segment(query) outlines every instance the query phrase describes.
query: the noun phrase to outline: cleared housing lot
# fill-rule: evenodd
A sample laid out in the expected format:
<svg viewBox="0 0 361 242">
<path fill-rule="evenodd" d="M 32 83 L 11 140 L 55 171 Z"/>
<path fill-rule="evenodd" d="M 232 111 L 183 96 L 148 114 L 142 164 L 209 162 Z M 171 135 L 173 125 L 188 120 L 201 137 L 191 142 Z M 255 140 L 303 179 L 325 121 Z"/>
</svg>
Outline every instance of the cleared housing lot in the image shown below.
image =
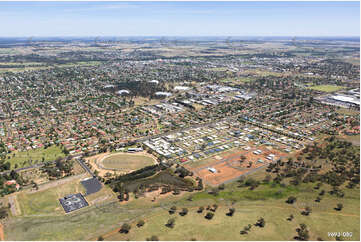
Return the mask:
<svg viewBox="0 0 361 242">
<path fill-rule="evenodd" d="M 285 156 L 285 154 L 274 149 L 270 150 L 266 147 L 263 146 L 259 147 L 247 147 L 234 149 L 220 153 L 218 155 L 196 162 L 190 162 L 185 165 L 185 167 L 194 172 L 198 176 L 202 178 L 208 185 L 215 186 L 228 182 L 248 173 L 256 171 L 259 168 L 267 165 L 275 159 L 280 158 Z M 270 154 L 274 158 L 270 159 Z M 243 156 L 245 160 L 241 162 Z"/>
</svg>

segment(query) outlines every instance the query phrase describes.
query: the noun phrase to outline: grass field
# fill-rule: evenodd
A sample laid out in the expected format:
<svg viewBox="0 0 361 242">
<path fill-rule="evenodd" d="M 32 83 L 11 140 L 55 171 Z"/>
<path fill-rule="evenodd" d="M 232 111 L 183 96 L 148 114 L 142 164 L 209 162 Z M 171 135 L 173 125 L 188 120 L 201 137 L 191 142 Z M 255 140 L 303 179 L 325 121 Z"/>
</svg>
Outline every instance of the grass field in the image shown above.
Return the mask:
<svg viewBox="0 0 361 242">
<path fill-rule="evenodd" d="M 360 146 L 360 135 L 354 135 L 352 136 L 337 136 L 340 138 L 352 143 L 354 145 Z"/>
<path fill-rule="evenodd" d="M 8 159 L 10 156 L 10 159 L 6 160 L 11 163 L 11 168 L 15 168 L 16 163 L 18 166 L 18 168 L 32 165 L 33 164 L 40 163 L 42 162 L 42 158 L 44 157 L 44 161 L 54 161 L 56 158 L 65 156 L 62 152 L 61 148 L 57 146 L 53 145 L 53 146 L 49 147 L 46 149 L 42 148 L 34 149 L 28 151 L 20 152 L 15 152 L 8 155 Z M 31 159 L 31 163 L 29 162 Z"/>
<path fill-rule="evenodd" d="M 334 240 L 334 238 L 329 238 L 327 232 L 338 231 L 344 231 L 353 232 L 351 240 L 357 240 L 360 238 L 359 229 L 359 189 L 347 190 L 345 198 L 336 198 L 326 194 L 320 203 L 313 202 L 317 195 L 310 185 L 302 185 L 297 189 L 285 194 L 286 195 L 294 194 L 297 198 L 297 202 L 292 205 L 285 203 L 286 198 L 274 198 L 272 194 L 261 188 L 260 196 L 255 200 L 250 200 L 246 197 L 236 192 L 229 196 L 230 192 L 234 187 L 234 183 L 225 190 L 229 191 L 222 192 L 216 197 L 212 195 L 201 193 L 195 195 L 193 201 L 187 203 L 183 201 L 176 204 L 179 212 L 184 206 L 189 209 L 189 214 L 183 217 L 177 213 L 171 216 L 165 211 L 142 218 L 147 223 L 141 228 L 136 227 L 136 220 L 132 225 L 131 231 L 127 234 L 120 234 L 115 231 L 105 235 L 105 240 L 144 240 L 155 234 L 161 240 L 189 240 L 193 239 L 202 240 L 293 240 L 293 237 L 297 234 L 295 230 L 301 223 L 306 223 L 310 232 L 310 240 L 315 240 L 319 238 L 326 240 Z M 199 205 L 205 206 L 214 204 L 216 202 L 219 206 L 212 221 L 204 218 L 206 211 L 199 215 L 196 211 Z M 253 226 L 250 233 L 246 235 L 240 235 L 240 231 L 245 226 L 249 224 L 253 224 L 262 216 L 266 221 L 266 226 L 263 228 Z M 170 217 L 176 218 L 174 229 L 168 228 L 165 225 Z M 300 212 L 306 206 L 312 207 L 312 213 L 308 216 L 301 215 Z M 339 201 L 344 204 L 344 210 L 338 212 L 333 209 Z M 232 217 L 225 216 L 231 206 L 237 210 Z M 293 221 L 287 221 L 287 217 L 291 214 L 295 215 Z M 346 240 L 350 238 L 343 238 Z"/>
<path fill-rule="evenodd" d="M 228 83 L 232 83 L 236 84 L 250 82 L 254 80 L 254 79 L 247 77 L 240 77 L 238 78 L 228 78 L 221 80 L 221 82 Z"/>
<path fill-rule="evenodd" d="M 74 193 L 80 193 L 78 192 L 84 193 L 85 191 L 84 187 L 80 183 L 78 178 L 77 180 L 64 184 L 41 191 L 32 193 L 25 193 L 25 192 L 17 194 L 17 199 L 19 203 L 22 214 L 26 216 L 31 215 L 48 215 L 52 214 L 56 215 L 60 215 L 64 213 L 63 209 L 60 204 L 58 199 L 66 195 Z"/>
<path fill-rule="evenodd" d="M 282 188 L 277 186 L 263 185 L 251 191 L 244 187 L 238 188 L 237 183 L 227 184 L 225 190 L 221 191 L 218 196 L 211 195 L 206 192 L 193 193 L 193 201 L 188 201 L 189 194 L 182 197 L 170 196 L 158 200 L 154 203 L 140 199 L 135 199 L 128 203 L 121 204 L 117 202 L 88 207 L 67 215 L 53 216 L 58 214 L 52 201 L 56 198 L 59 194 L 48 191 L 39 196 L 28 197 L 20 197 L 21 201 L 38 200 L 43 208 L 27 205 L 25 211 L 30 215 L 17 217 L 10 221 L 5 228 L 5 240 L 95 240 L 101 235 L 107 240 L 144 240 L 155 234 L 161 240 L 189 240 L 193 238 L 200 240 L 292 240 L 300 223 L 306 223 L 310 232 L 310 240 L 315 240 L 319 237 L 325 240 L 335 240 L 328 237 L 327 232 L 337 231 L 353 233 L 351 240 L 359 240 L 360 213 L 359 189 L 343 189 L 346 195 L 342 198 L 334 197 L 326 193 L 320 203 L 313 202 L 319 191 L 312 188 L 315 184 L 302 184 L 297 187 L 290 187 Z M 196 213 L 197 207 L 215 204 L 220 205 L 212 220 L 204 219 L 205 211 L 201 214 Z M 244 226 L 255 223 L 260 216 L 266 220 L 266 225 L 263 229 L 253 226 L 248 235 L 240 235 L 240 231 Z M 177 206 L 178 211 L 184 207 L 189 209 L 189 214 L 183 217 L 178 214 L 168 215 L 168 209 L 173 205 Z M 123 222 L 131 223 L 132 229 L 128 234 L 120 234 L 118 230 Z M 176 217 L 175 227 L 171 229 L 164 226 L 170 217 Z M 297 197 L 296 203 L 292 205 L 285 203 L 286 198 L 291 194 Z M 304 216 L 299 213 L 307 206 L 312 207 L 312 213 L 308 216 Z M 235 214 L 231 217 L 224 215 L 232 205 L 236 210 Z M 136 224 L 139 219 L 143 219 L 147 223 L 142 227 L 137 229 Z M 340 202 L 345 206 L 342 211 L 335 211 L 334 207 Z M 294 220 L 290 222 L 285 219 L 291 214 L 295 216 Z M 73 183 L 72 188 L 59 187 L 58 191 L 75 188 Z M 330 190 L 331 186 L 323 185 L 321 189 Z M 283 195 L 276 195 L 276 191 L 281 191 Z"/>
<path fill-rule="evenodd" d="M 336 112 L 340 114 L 349 115 L 358 115 L 361 113 L 357 110 L 355 110 L 344 108 L 338 108 Z"/>
<path fill-rule="evenodd" d="M 341 86 L 331 85 L 318 85 L 316 86 L 309 87 L 309 89 L 325 92 L 334 92 L 345 88 Z"/>
<path fill-rule="evenodd" d="M 148 156 L 142 155 L 131 154 L 117 153 L 118 154 L 113 154 L 107 157 L 102 160 L 102 163 L 105 168 L 117 169 L 126 170 L 135 170 L 151 165 L 155 163 L 154 159 Z"/>
</svg>

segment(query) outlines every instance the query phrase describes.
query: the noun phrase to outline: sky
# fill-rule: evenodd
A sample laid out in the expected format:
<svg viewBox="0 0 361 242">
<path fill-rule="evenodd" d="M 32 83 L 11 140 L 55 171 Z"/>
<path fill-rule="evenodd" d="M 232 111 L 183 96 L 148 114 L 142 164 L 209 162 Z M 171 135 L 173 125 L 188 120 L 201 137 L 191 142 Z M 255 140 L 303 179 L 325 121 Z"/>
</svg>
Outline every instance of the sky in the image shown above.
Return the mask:
<svg viewBox="0 0 361 242">
<path fill-rule="evenodd" d="M 35 37 L 54 36 L 360 36 L 360 2 L 0 2 L 0 37 L 18 37 L 31 36 Z"/>
</svg>

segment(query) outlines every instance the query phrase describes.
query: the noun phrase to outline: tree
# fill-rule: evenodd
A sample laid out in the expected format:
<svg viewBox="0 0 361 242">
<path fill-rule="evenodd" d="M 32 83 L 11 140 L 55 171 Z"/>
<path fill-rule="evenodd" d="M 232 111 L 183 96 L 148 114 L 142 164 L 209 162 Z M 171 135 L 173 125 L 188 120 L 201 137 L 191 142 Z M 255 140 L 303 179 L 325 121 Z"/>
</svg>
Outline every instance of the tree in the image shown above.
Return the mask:
<svg viewBox="0 0 361 242">
<path fill-rule="evenodd" d="M 181 212 L 179 213 L 182 217 L 183 216 L 187 215 L 188 211 L 188 209 L 186 208 L 182 208 Z"/>
<path fill-rule="evenodd" d="M 298 234 L 299 235 L 295 237 L 295 239 L 305 241 L 309 239 L 309 231 L 307 230 L 307 226 L 304 224 L 300 224 L 300 228 L 297 228 L 296 231 Z"/>
<path fill-rule="evenodd" d="M 131 227 L 129 224 L 125 223 L 121 226 L 121 228 L 119 232 L 122 233 L 128 233 L 130 231 Z"/>
<path fill-rule="evenodd" d="M 176 206 L 172 206 L 169 211 L 169 214 L 174 214 L 175 213 L 177 209 Z"/>
<path fill-rule="evenodd" d="M 4 219 L 4 218 L 8 217 L 8 213 L 6 208 L 5 207 L 1 207 L 3 208 L 0 208 L 0 219 Z"/>
<path fill-rule="evenodd" d="M 296 197 L 292 196 L 288 197 L 288 199 L 286 201 L 286 203 L 292 204 L 298 199 Z"/>
<path fill-rule="evenodd" d="M 218 206 L 217 204 L 213 204 L 212 208 L 213 207 L 214 208 L 210 209 L 210 210 L 214 212 L 217 210 Z"/>
<path fill-rule="evenodd" d="M 240 158 L 240 164 L 242 164 L 246 159 L 247 158 L 243 155 L 241 155 Z"/>
<path fill-rule="evenodd" d="M 260 227 L 264 227 L 266 223 L 263 217 L 262 217 L 259 219 L 258 220 L 255 225 Z"/>
<path fill-rule="evenodd" d="M 200 209 L 197 210 L 197 213 L 202 213 L 204 209 L 204 207 L 202 206 L 198 208 Z"/>
<path fill-rule="evenodd" d="M 292 213 L 287 219 L 288 221 L 292 221 L 294 217 Z"/>
<path fill-rule="evenodd" d="M 315 202 L 320 202 L 321 201 L 321 197 L 318 196 L 315 200 Z"/>
<path fill-rule="evenodd" d="M 335 210 L 340 211 L 343 209 L 343 204 L 339 203 L 338 203 L 336 208 L 335 209 Z"/>
<path fill-rule="evenodd" d="M 250 231 L 250 230 L 252 226 L 253 225 L 249 224 L 243 228 L 245 229 L 243 230 L 249 231 Z"/>
<path fill-rule="evenodd" d="M 343 241 L 343 240 L 340 236 L 336 236 L 335 239 L 337 241 Z"/>
<path fill-rule="evenodd" d="M 229 208 L 229 212 L 225 214 L 228 216 L 233 216 L 234 212 L 235 212 L 235 208 Z"/>
<path fill-rule="evenodd" d="M 137 227 L 141 227 L 145 224 L 144 220 L 139 220 L 137 224 Z"/>
<path fill-rule="evenodd" d="M 205 217 L 206 219 L 211 220 L 213 218 L 214 214 L 215 213 L 209 212 L 208 212 Z"/>
<path fill-rule="evenodd" d="M 308 216 L 312 211 L 312 209 L 311 208 L 307 206 L 304 211 L 301 212 L 302 215 Z"/>
<path fill-rule="evenodd" d="M 101 236 L 99 236 L 97 240 L 98 241 L 104 241 L 104 238 Z"/>
<path fill-rule="evenodd" d="M 153 235 L 149 238 L 146 238 L 146 241 L 159 241 L 159 238 L 157 236 Z"/>
<path fill-rule="evenodd" d="M 174 227 L 175 223 L 175 219 L 174 218 L 170 218 L 166 224 L 167 227 L 172 228 Z"/>
</svg>

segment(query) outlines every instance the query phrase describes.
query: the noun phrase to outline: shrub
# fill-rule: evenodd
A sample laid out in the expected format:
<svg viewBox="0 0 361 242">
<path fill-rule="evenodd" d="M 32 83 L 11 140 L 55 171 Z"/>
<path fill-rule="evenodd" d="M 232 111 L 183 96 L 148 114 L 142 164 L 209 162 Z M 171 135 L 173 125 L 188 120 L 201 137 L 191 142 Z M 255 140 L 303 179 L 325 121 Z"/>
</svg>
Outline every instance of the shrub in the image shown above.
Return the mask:
<svg viewBox="0 0 361 242">
<path fill-rule="evenodd" d="M 235 212 L 235 208 L 230 208 L 228 213 L 225 214 L 228 216 L 233 216 L 234 212 Z"/>
<path fill-rule="evenodd" d="M 154 235 L 149 238 L 146 238 L 146 241 L 159 241 L 159 238 L 156 236 Z"/>
<path fill-rule="evenodd" d="M 256 226 L 263 227 L 264 227 L 266 223 L 263 217 L 262 217 L 259 219 L 258 220 L 256 224 Z"/>
<path fill-rule="evenodd" d="M 206 219 L 211 220 L 213 218 L 214 214 L 215 213 L 209 212 L 208 212 L 205 217 Z"/>
<path fill-rule="evenodd" d="M 341 211 L 343 207 L 343 204 L 339 203 L 338 203 L 336 208 L 334 208 L 338 211 Z"/>
<path fill-rule="evenodd" d="M 297 200 L 296 197 L 292 196 L 288 197 L 288 199 L 286 201 L 286 203 L 292 204 Z"/>
<path fill-rule="evenodd" d="M 308 216 L 311 212 L 312 211 L 310 207 L 306 207 L 304 211 L 301 212 L 302 215 Z"/>
<path fill-rule="evenodd" d="M 309 239 L 309 233 L 307 229 L 307 226 L 304 224 L 300 224 L 300 228 L 297 228 L 296 231 L 298 234 L 299 235 L 295 237 L 295 239 L 305 241 Z"/>
<path fill-rule="evenodd" d="M 121 226 L 121 228 L 119 232 L 122 233 L 128 233 L 130 231 L 131 227 L 129 224 L 125 223 Z"/>
<path fill-rule="evenodd" d="M 145 223 L 144 220 L 139 220 L 137 224 L 137 227 L 141 227 L 144 226 Z"/>
<path fill-rule="evenodd" d="M 188 211 L 188 209 L 187 208 L 183 208 L 181 212 L 179 213 L 182 217 L 183 216 L 187 215 Z"/>
<path fill-rule="evenodd" d="M 174 214 L 175 213 L 177 209 L 176 206 L 172 206 L 169 211 L 169 214 Z"/>
<path fill-rule="evenodd" d="M 166 226 L 170 228 L 173 228 L 175 224 L 175 219 L 174 218 L 170 218 L 167 223 Z"/>
</svg>

